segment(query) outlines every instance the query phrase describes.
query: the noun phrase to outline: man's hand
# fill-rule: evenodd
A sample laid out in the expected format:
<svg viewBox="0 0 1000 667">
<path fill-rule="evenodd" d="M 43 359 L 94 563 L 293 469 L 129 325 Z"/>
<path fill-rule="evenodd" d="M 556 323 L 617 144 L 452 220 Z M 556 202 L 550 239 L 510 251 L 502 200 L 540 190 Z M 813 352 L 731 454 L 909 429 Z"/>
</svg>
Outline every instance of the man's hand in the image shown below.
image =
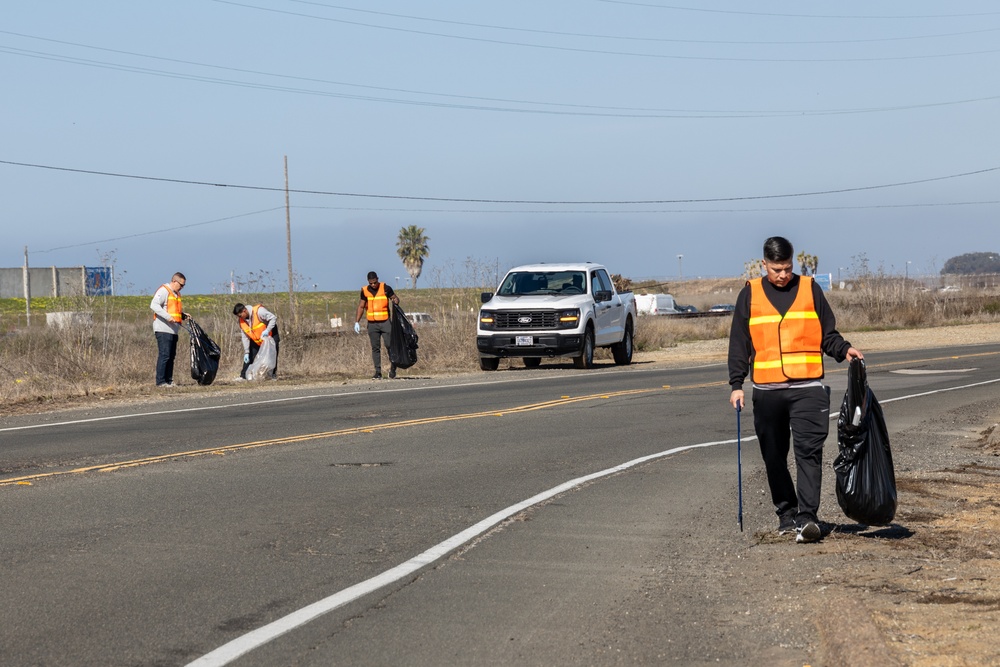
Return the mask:
<svg viewBox="0 0 1000 667">
<path fill-rule="evenodd" d="M 185 320 L 190 319 L 190 315 L 185 312 L 182 312 L 182 321 Z"/>
<path fill-rule="evenodd" d="M 730 403 L 735 409 L 739 409 L 745 405 L 744 398 L 744 391 L 741 389 L 731 391 Z"/>
<path fill-rule="evenodd" d="M 354 331 L 356 334 L 360 334 L 360 324 L 359 322 L 355 322 L 354 327 Z"/>
<path fill-rule="evenodd" d="M 853 358 L 861 359 L 864 358 L 862 353 L 854 347 L 850 347 L 846 354 L 846 359 L 849 363 Z"/>
<path fill-rule="evenodd" d="M 247 353 L 245 353 L 243 359 L 243 361 L 245 364 L 249 363 L 249 354 Z"/>
</svg>

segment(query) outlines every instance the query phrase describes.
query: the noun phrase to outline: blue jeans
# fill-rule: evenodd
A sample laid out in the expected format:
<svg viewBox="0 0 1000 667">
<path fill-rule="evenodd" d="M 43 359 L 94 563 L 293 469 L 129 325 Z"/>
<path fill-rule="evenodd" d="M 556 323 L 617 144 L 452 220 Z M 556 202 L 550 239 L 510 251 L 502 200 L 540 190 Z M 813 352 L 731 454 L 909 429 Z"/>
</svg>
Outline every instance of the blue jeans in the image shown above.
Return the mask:
<svg viewBox="0 0 1000 667">
<path fill-rule="evenodd" d="M 158 356 L 156 366 L 156 383 L 158 386 L 172 382 L 174 360 L 176 353 L 178 338 L 177 334 L 172 334 L 160 332 L 155 332 L 158 350 Z"/>
</svg>

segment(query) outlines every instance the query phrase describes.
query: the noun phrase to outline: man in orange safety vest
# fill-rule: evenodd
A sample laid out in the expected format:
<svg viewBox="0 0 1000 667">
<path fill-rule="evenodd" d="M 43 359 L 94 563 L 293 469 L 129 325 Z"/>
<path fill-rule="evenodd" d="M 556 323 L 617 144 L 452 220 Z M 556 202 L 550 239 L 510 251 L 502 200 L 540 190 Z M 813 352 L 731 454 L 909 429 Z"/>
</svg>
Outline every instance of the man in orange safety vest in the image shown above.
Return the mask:
<svg viewBox="0 0 1000 667">
<path fill-rule="evenodd" d="M 372 379 L 377 380 L 382 379 L 381 366 L 381 342 L 383 338 L 386 349 L 390 349 L 391 339 L 391 319 L 389 309 L 389 301 L 398 306 L 399 300 L 390 285 L 380 282 L 376 272 L 372 271 L 367 275 L 368 285 L 362 288 L 354 327 L 355 333 L 360 333 L 360 322 L 363 315 L 367 320 L 367 328 L 371 345 L 374 374 Z M 396 366 L 392 363 L 389 372 L 389 379 L 396 378 Z"/>
<path fill-rule="evenodd" d="M 753 384 L 752 400 L 754 425 L 766 471 L 771 497 L 779 522 L 778 534 L 795 532 L 797 542 L 804 543 L 819 541 L 825 533 L 818 518 L 822 471 L 822 450 L 829 431 L 830 393 L 822 383 L 824 375 L 823 353 L 839 361 L 864 356 L 837 332 L 835 317 L 819 285 L 810 277 L 793 274 L 793 246 L 786 238 L 770 237 L 763 245 L 763 265 L 766 275 L 749 281 L 737 297 L 730 333 L 728 362 L 731 405 L 735 408 L 745 406 L 743 382 L 749 374 Z M 793 483 L 788 464 L 789 438 L 793 441 L 798 483 Z"/>
<path fill-rule="evenodd" d="M 245 380 L 247 370 L 254 361 L 265 337 L 271 337 L 275 345 L 275 366 L 270 375 L 270 379 L 275 379 L 277 371 L 277 356 L 280 340 L 276 315 L 259 304 L 249 307 L 241 303 L 236 303 L 233 309 L 233 313 L 239 320 L 239 324 L 243 334 L 242 341 L 244 351 L 242 367 L 239 378 Z"/>
<path fill-rule="evenodd" d="M 180 292 L 187 282 L 184 274 L 178 272 L 172 275 L 171 281 L 159 287 L 152 297 L 150 307 L 153 312 L 153 330 L 157 342 L 158 354 L 156 366 L 156 387 L 173 387 L 173 370 L 178 338 L 178 332 L 182 321 L 189 316 L 182 310 Z"/>
</svg>

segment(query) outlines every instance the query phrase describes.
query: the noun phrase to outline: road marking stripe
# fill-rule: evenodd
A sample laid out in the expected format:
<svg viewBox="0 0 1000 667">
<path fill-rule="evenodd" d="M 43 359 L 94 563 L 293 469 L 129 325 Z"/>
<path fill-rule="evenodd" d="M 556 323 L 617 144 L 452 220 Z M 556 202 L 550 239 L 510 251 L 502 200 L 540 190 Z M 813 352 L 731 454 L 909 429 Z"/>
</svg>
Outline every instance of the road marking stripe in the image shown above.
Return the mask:
<svg viewBox="0 0 1000 667">
<path fill-rule="evenodd" d="M 500 410 L 492 410 L 470 413 L 421 418 L 300 435 L 178 452 L 82 467 L 68 470 L 32 474 L 0 480 L 0 486 L 21 485 L 44 479 L 70 475 L 97 472 L 112 472 L 117 470 L 185 458 L 190 458 L 213 454 L 220 455 L 229 452 L 278 445 L 297 443 L 326 438 L 373 433 L 377 431 L 468 419 L 487 417 L 501 417 L 505 415 L 563 406 L 578 402 L 648 393 L 660 390 L 656 387 L 557 399 Z"/>
<path fill-rule="evenodd" d="M 679 447 L 655 454 L 644 456 L 604 470 L 573 479 L 506 508 L 488 517 L 409 560 L 382 573 L 338 592 L 242 636 L 189 663 L 187 667 L 216 667 L 224 665 L 286 633 L 363 596 L 407 577 L 415 572 L 440 559 L 450 552 L 488 531 L 502 522 L 532 506 L 579 487 L 599 478 L 609 476 L 644 463 L 673 454 L 699 448 L 735 443 L 734 439 Z"/>
</svg>

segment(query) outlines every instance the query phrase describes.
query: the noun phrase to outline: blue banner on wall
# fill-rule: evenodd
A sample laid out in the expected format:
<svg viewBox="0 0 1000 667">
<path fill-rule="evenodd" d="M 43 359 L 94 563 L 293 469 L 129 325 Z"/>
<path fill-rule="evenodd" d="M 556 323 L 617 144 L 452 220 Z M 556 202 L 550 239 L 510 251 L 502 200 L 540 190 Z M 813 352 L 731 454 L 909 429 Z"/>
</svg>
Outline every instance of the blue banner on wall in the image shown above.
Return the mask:
<svg viewBox="0 0 1000 667">
<path fill-rule="evenodd" d="M 111 267 L 85 267 L 86 275 L 86 294 L 89 296 L 109 296 L 113 295 L 113 288 L 112 271 Z"/>
<path fill-rule="evenodd" d="M 829 273 L 825 274 L 817 274 L 813 276 L 814 279 L 824 292 L 830 290 L 832 286 L 832 274 Z"/>
</svg>

